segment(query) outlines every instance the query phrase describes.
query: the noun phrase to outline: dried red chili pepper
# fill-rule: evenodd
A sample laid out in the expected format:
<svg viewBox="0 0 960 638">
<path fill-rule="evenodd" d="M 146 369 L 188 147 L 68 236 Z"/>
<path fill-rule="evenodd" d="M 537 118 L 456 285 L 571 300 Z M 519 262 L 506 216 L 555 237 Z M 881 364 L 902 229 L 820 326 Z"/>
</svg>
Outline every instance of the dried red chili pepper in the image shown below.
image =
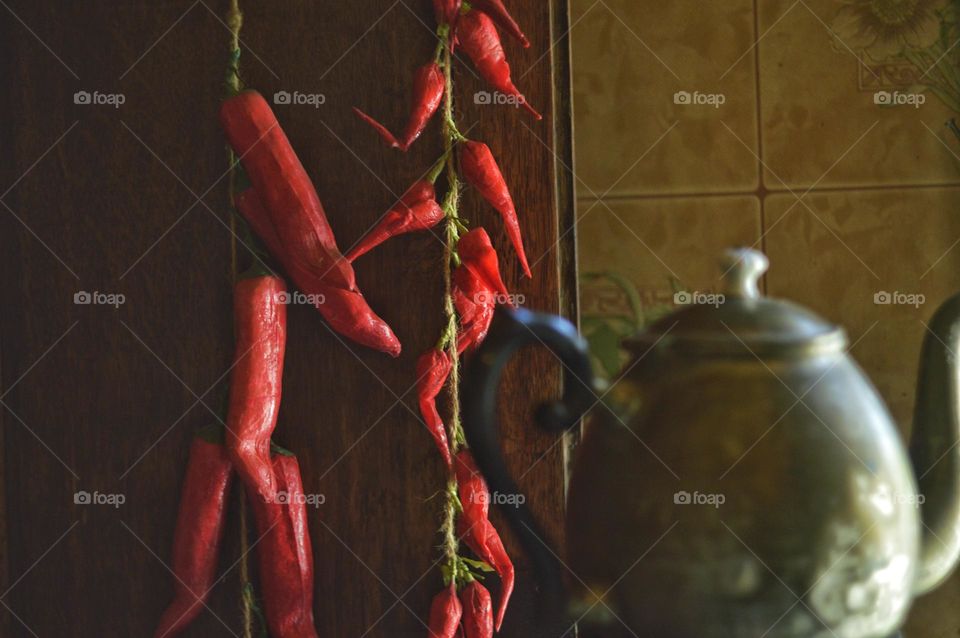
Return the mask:
<svg viewBox="0 0 960 638">
<path fill-rule="evenodd" d="M 511 70 L 505 54 L 499 34 L 494 23 L 486 13 L 478 10 L 471 10 L 460 16 L 457 29 L 457 38 L 461 46 L 473 62 L 477 70 L 487 83 L 501 93 L 515 97 L 520 105 L 538 120 L 543 118 L 527 101 L 511 80 Z"/>
<path fill-rule="evenodd" d="M 427 180 L 420 180 L 414 184 L 394 207 L 383 216 L 379 223 L 364 236 L 347 254 L 346 258 L 352 262 L 392 237 L 431 228 L 441 221 L 446 214 L 436 201 L 433 184 Z"/>
<path fill-rule="evenodd" d="M 216 568 L 220 545 L 223 537 L 228 498 L 232 475 L 232 464 L 222 443 L 196 436 L 192 442 L 182 490 L 173 544 L 172 570 L 175 577 L 173 600 L 163 614 L 154 638 L 172 638 L 184 630 L 201 612 L 216 581 Z"/>
<path fill-rule="evenodd" d="M 285 248 L 292 253 L 292 257 L 339 286 L 352 290 L 356 288 L 354 273 L 348 262 L 343 259 L 315 188 L 265 99 L 256 91 L 245 91 L 223 102 L 220 113 L 221 121 L 230 144 L 239 157 L 249 179 L 271 217 Z"/>
<path fill-rule="evenodd" d="M 487 144 L 471 140 L 462 144 L 461 163 L 465 179 L 479 191 L 483 198 L 499 212 L 503 220 L 508 235 L 512 243 L 527 277 L 532 277 L 524 250 L 523 241 L 515 206 L 511 195 L 504 178 Z"/>
<path fill-rule="evenodd" d="M 446 24 L 452 28 L 455 26 L 459 16 L 462 0 L 433 0 L 436 20 L 441 25 Z"/>
<path fill-rule="evenodd" d="M 279 489 L 277 498 L 267 501 L 248 491 L 259 537 L 256 547 L 259 560 L 259 572 L 265 616 L 272 638 L 317 638 L 313 615 L 313 592 L 314 582 L 312 549 L 307 522 L 306 505 L 298 461 L 293 455 L 276 454 L 271 462 L 277 476 Z"/>
<path fill-rule="evenodd" d="M 496 630 L 500 630 L 515 583 L 515 572 L 514 567 L 493 524 L 485 517 L 477 519 L 471 519 L 466 513 L 458 519 L 458 534 L 475 554 L 494 569 L 500 577 L 501 583 L 499 602 L 499 607 L 496 617 Z"/>
<path fill-rule="evenodd" d="M 472 520 L 486 519 L 488 515 L 490 495 L 485 480 L 476 465 L 471 453 L 467 449 L 463 449 L 454 456 L 454 467 L 458 488 L 459 499 L 466 516 Z"/>
<path fill-rule="evenodd" d="M 484 586 L 477 581 L 472 581 L 461 590 L 460 597 L 463 609 L 462 624 L 464 628 L 465 638 L 491 638 L 494 634 L 494 625 L 493 608 L 490 593 Z"/>
<path fill-rule="evenodd" d="M 358 116 L 373 127 L 390 146 L 406 151 L 421 134 L 429 121 L 438 109 L 442 101 L 445 85 L 444 73 L 436 62 L 431 62 L 417 69 L 414 77 L 412 107 L 410 116 L 402 138 L 398 140 L 387 128 L 358 108 L 353 109 Z"/>
<path fill-rule="evenodd" d="M 470 0 L 472 7 L 485 13 L 492 18 L 493 21 L 505 31 L 518 40 L 524 48 L 530 48 L 530 43 L 526 36 L 506 8 L 502 0 Z"/>
<path fill-rule="evenodd" d="M 454 302 L 460 319 L 461 329 L 458 335 L 458 352 L 462 353 L 482 342 L 489 330 L 498 301 L 506 301 L 508 293 L 500 275 L 497 255 L 485 230 L 481 228 L 476 228 L 463 236 L 458 244 L 458 253 L 461 259 L 461 264 L 453 273 L 453 292 Z"/>
<path fill-rule="evenodd" d="M 443 350 L 432 349 L 419 357 L 416 365 L 417 385 L 417 391 L 420 410 L 428 430 L 433 438 L 447 466 L 451 466 L 452 460 L 445 426 L 436 406 L 436 399 L 443 387 L 451 371 L 452 363 L 448 354 Z"/>
<path fill-rule="evenodd" d="M 227 450 L 241 478 L 250 490 L 259 493 L 264 499 L 273 499 L 276 493 L 276 479 L 270 459 L 270 439 L 276 424 L 280 405 L 286 336 L 286 307 L 283 297 L 286 293 L 286 284 L 280 279 L 271 275 L 238 280 L 235 286 L 234 300 L 235 334 L 236 341 L 234 362 L 231 372 L 229 404 L 226 425 Z"/>
<path fill-rule="evenodd" d="M 457 596 L 456 585 L 452 582 L 448 587 L 435 596 L 431 604 L 429 619 L 429 638 L 456 638 L 463 611 L 461 603 Z"/>
<path fill-rule="evenodd" d="M 358 343 L 398 356 L 401 349 L 399 341 L 388 325 L 374 313 L 358 290 L 347 290 L 334 285 L 303 266 L 302 262 L 291 259 L 272 223 L 270 216 L 253 189 L 247 189 L 236 198 L 237 209 L 250 225 L 252 229 L 263 241 L 270 253 L 280 261 L 287 273 L 302 292 L 314 298 L 315 306 L 335 331 L 350 338 Z"/>
<path fill-rule="evenodd" d="M 486 231 L 481 227 L 477 227 L 461 237 L 457 245 L 457 250 L 464 268 L 472 273 L 481 282 L 486 289 L 494 291 L 506 296 L 508 292 L 507 288 L 502 279 L 499 269 L 498 256 Z"/>
</svg>

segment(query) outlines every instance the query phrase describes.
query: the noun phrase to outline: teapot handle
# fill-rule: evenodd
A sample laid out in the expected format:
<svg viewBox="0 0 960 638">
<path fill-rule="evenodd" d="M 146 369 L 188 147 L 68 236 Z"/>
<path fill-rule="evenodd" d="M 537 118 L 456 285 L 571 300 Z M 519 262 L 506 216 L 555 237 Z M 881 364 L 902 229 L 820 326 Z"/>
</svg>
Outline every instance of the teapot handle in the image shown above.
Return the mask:
<svg viewBox="0 0 960 638">
<path fill-rule="evenodd" d="M 596 401 L 594 382 L 587 345 L 570 322 L 558 316 L 501 306 L 497 308 L 488 336 L 465 369 L 462 402 L 462 416 L 466 438 L 478 466 L 492 491 L 501 494 L 519 494 L 518 487 L 508 471 L 499 441 L 496 421 L 497 393 L 502 371 L 516 351 L 527 345 L 545 345 L 564 365 L 564 388 L 562 400 L 545 403 L 538 408 L 536 418 L 541 427 L 559 433 L 573 428 Z M 518 499 L 513 503 L 500 507 L 533 564 L 541 590 L 542 611 L 557 619 L 564 617 L 565 592 L 562 583 L 563 565 L 546 541 L 541 527 L 525 504 L 525 499 Z"/>
</svg>

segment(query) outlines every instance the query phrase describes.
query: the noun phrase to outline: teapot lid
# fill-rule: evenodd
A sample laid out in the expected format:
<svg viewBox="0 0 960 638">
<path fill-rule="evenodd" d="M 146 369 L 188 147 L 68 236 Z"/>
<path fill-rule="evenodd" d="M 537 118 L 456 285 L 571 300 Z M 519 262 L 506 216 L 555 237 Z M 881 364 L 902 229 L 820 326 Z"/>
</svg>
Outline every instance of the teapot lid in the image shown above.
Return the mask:
<svg viewBox="0 0 960 638">
<path fill-rule="evenodd" d="M 727 250 L 721 262 L 723 284 L 722 293 L 705 297 L 710 303 L 702 303 L 697 299 L 687 300 L 690 305 L 657 321 L 636 337 L 627 341 L 627 346 L 641 354 L 654 347 L 692 353 L 760 356 L 832 351 L 846 347 L 847 339 L 843 329 L 824 320 L 812 312 L 792 302 L 762 297 L 757 283 L 769 265 L 767 256 L 746 247 Z"/>
</svg>

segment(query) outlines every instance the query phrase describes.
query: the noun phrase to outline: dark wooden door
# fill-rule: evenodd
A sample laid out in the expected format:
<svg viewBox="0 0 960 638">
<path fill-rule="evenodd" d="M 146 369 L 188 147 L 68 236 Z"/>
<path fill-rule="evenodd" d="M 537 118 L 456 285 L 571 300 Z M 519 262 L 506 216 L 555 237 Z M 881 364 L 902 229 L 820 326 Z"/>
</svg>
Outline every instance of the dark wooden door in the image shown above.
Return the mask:
<svg viewBox="0 0 960 638">
<path fill-rule="evenodd" d="M 149 636 L 170 595 L 169 554 L 182 474 L 191 433 L 215 419 L 224 402 L 232 353 L 230 216 L 226 196 L 224 141 L 216 120 L 225 65 L 225 0 L 60 3 L 8 0 L 0 6 L 2 93 L 0 368 L 2 387 L 2 634 L 12 636 Z M 310 519 L 317 573 L 315 609 L 320 636 L 425 636 L 421 621 L 439 584 L 435 548 L 443 470 L 410 396 L 415 357 L 437 338 L 441 322 L 441 244 L 424 234 L 396 240 L 358 263 L 356 274 L 372 306 L 388 320 L 404 343 L 398 360 L 344 344 L 310 308 L 291 307 L 283 406 L 276 438 L 299 455 L 307 491 L 325 495 Z M 246 83 L 268 95 L 281 90 L 324 94 L 322 106 L 278 105 L 276 112 L 320 193 L 341 246 L 349 246 L 440 153 L 436 124 L 408 154 L 389 151 L 349 111 L 358 104 L 396 127 L 406 115 L 411 73 L 434 49 L 430 1 L 246 0 L 242 66 Z M 493 147 L 514 190 L 535 277 L 524 281 L 494 213 L 469 191 L 463 216 L 494 231 L 506 279 L 531 308 L 571 314 L 575 311 L 565 1 L 510 2 L 534 44 L 529 50 L 507 42 L 517 82 L 547 117 L 539 124 L 513 108 L 476 105 L 473 96 L 483 86 L 464 64 L 457 69 L 459 116 L 464 128 Z M 558 539 L 563 485 L 563 447 L 528 426 L 531 403 L 559 392 L 560 368 L 549 354 L 529 351 L 510 370 L 503 414 L 506 452 L 535 510 Z M 220 583 L 190 636 L 240 636 L 240 540 L 237 497 L 233 501 Z M 504 530 L 519 569 L 517 597 L 503 635 L 530 635 L 533 580 L 519 549 Z M 75 503 L 77 492 L 96 493 L 101 505 Z M 97 294 L 98 303 L 84 304 L 80 293 Z"/>
</svg>

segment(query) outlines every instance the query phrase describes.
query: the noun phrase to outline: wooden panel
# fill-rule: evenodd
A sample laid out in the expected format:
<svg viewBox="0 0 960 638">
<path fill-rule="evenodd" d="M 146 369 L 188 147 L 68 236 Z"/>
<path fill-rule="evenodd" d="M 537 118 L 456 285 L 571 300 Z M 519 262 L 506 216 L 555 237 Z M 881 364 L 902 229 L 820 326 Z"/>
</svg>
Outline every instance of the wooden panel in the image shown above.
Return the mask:
<svg viewBox="0 0 960 638">
<path fill-rule="evenodd" d="M 0 218 L 3 305 L 0 317 L 5 535 L 2 596 L 6 636 L 148 636 L 170 594 L 168 560 L 183 467 L 191 432 L 215 419 L 223 405 L 232 349 L 229 231 L 223 141 L 216 120 L 228 33 L 219 19 L 227 2 L 118 3 L 102 0 L 57 7 L 11 0 L 0 12 L 5 87 L 0 132 L 3 149 Z M 278 441 L 299 453 L 307 491 L 326 496 L 310 519 L 316 562 L 318 631 L 325 636 L 424 636 L 420 620 L 440 582 L 434 562 L 443 468 L 414 412 L 413 362 L 436 338 L 441 326 L 441 244 L 428 234 L 395 240 L 357 263 L 358 279 L 372 306 L 390 322 L 405 346 L 398 361 L 342 343 L 313 310 L 292 306 Z M 243 77 L 267 96 L 279 90 L 324 94 L 323 106 L 277 106 L 278 117 L 315 182 L 342 247 L 351 245 L 440 154 L 437 124 L 406 155 L 388 150 L 349 111 L 355 103 L 396 127 L 407 113 L 410 73 L 433 52 L 430 2 L 304 1 L 245 3 Z M 548 117 L 539 124 L 513 108 L 476 105 L 472 96 L 483 86 L 463 64 L 456 71 L 461 128 L 490 144 L 514 190 L 535 278 L 523 281 L 496 215 L 472 191 L 465 196 L 463 217 L 491 229 L 508 284 L 534 309 L 575 312 L 573 233 L 560 234 L 572 219 L 566 39 L 566 2 L 511 3 L 534 44 L 528 51 L 507 42 L 518 84 Z M 562 506 L 563 447 L 528 426 L 530 402 L 559 392 L 560 366 L 545 352 L 529 352 L 510 369 L 504 401 L 506 451 L 535 510 L 557 539 Z M 187 636 L 239 636 L 239 523 L 234 505 L 221 567 L 226 573 L 206 611 Z M 503 636 L 531 634 L 533 578 L 510 535 L 505 535 L 518 564 L 518 591 Z M 122 106 L 74 104 L 74 92 L 122 93 Z M 120 507 L 74 504 L 79 490 L 124 496 Z M 125 295 L 120 306 L 74 304 L 80 291 Z"/>
</svg>

